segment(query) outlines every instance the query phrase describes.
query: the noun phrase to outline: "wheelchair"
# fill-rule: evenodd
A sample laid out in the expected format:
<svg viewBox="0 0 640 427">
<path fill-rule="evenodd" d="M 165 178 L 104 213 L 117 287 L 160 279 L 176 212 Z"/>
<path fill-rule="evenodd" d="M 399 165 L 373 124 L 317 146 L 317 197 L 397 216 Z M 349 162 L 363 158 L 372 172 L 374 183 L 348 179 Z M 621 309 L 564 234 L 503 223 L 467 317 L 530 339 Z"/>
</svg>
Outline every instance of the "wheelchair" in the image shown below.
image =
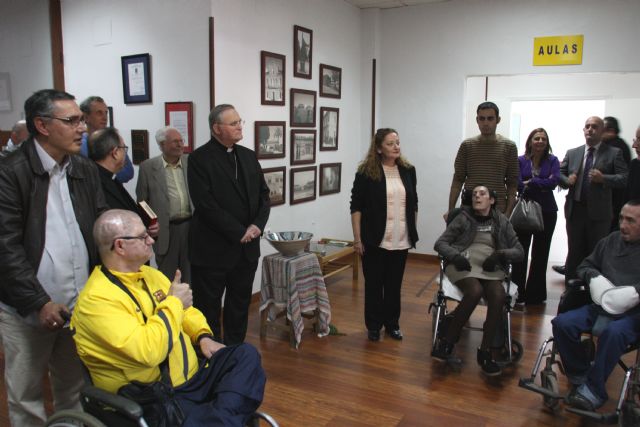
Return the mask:
<svg viewBox="0 0 640 427">
<path fill-rule="evenodd" d="M 517 286 L 511 282 L 511 267 L 509 263 L 503 285 L 505 287 L 506 295 L 503 318 L 503 327 L 496 334 L 492 348 L 501 348 L 500 358 L 496 359 L 496 363 L 502 367 L 517 363 L 523 356 L 523 345 L 511 337 L 511 312 L 517 297 Z M 441 336 L 445 333 L 446 327 L 452 315 L 448 310 L 447 302 L 451 301 L 460 302 L 463 296 L 461 290 L 451 283 L 445 274 L 446 263 L 444 258 L 440 256 L 440 266 L 438 283 L 439 288 L 428 308 L 428 313 L 432 318 L 432 350 L 434 350 Z M 483 331 L 482 327 L 468 326 L 465 328 L 476 331 Z M 479 305 L 483 305 L 485 300 L 481 300 Z"/>
<path fill-rule="evenodd" d="M 623 383 L 613 412 L 606 412 L 588 411 L 568 406 L 564 407 L 568 411 L 604 424 L 617 424 L 624 427 L 640 426 L 640 350 L 640 341 L 629 346 L 624 354 L 636 351 L 634 366 L 627 366 L 621 358 L 617 363 L 625 373 Z M 560 394 L 557 372 L 553 369 L 555 365 L 561 373 L 565 373 L 553 335 L 541 344 L 530 376 L 519 380 L 519 386 L 525 389 L 542 395 L 543 405 L 554 413 L 558 412 L 566 396 Z M 580 279 L 573 279 L 568 282 L 567 289 L 561 297 L 558 309 L 558 314 L 592 303 L 589 293 Z M 593 338 L 599 336 L 606 326 L 606 322 L 601 322 L 599 317 L 593 327 L 591 333 L 584 334 L 582 340 L 586 352 L 593 357 L 595 353 L 595 346 Z M 540 375 L 540 385 L 536 384 L 536 378 Z M 544 367 L 541 369 L 544 360 Z"/>
</svg>

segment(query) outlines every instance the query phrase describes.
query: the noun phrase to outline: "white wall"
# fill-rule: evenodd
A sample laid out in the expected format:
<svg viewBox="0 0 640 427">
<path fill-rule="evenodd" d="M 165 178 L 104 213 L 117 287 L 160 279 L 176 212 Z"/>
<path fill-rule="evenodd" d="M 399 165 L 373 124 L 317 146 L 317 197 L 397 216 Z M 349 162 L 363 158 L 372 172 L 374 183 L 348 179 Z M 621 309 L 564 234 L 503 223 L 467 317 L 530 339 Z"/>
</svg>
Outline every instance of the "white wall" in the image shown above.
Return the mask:
<svg viewBox="0 0 640 427">
<path fill-rule="evenodd" d="M 0 73 L 9 72 L 12 110 L 0 112 L 0 129 L 9 131 L 16 121 L 24 117 L 23 108 L 24 102 L 35 90 L 51 87 L 53 82 L 51 59 L 51 50 L 48 2 L 40 0 L 0 0 Z"/>
<path fill-rule="evenodd" d="M 444 227 L 441 215 L 446 210 L 455 154 L 463 136 L 465 111 L 464 106 L 466 76 L 478 75 L 597 72 L 602 71 L 640 71 L 640 59 L 636 53 L 640 32 L 637 19 L 640 14 L 640 2 L 633 0 L 567 0 L 560 2 L 553 0 L 526 1 L 522 0 L 495 0 L 489 1 L 453 0 L 448 2 L 381 11 L 381 54 L 378 60 L 380 88 L 379 124 L 393 126 L 399 130 L 404 152 L 417 167 L 420 207 L 418 252 L 432 252 L 433 243 Z M 558 67 L 532 67 L 533 38 L 537 36 L 565 35 L 584 34 L 583 65 Z M 499 125 L 498 132 L 504 132 Z"/>
</svg>

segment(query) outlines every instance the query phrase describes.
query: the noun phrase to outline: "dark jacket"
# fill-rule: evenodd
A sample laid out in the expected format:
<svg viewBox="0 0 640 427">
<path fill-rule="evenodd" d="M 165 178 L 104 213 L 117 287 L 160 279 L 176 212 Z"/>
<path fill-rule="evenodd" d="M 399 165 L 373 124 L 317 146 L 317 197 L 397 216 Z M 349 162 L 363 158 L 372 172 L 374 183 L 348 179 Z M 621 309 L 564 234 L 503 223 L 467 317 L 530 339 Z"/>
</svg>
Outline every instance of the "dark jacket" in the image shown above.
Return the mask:
<svg viewBox="0 0 640 427">
<path fill-rule="evenodd" d="M 111 209 L 119 209 L 132 211 L 139 215 L 140 214 L 137 203 L 135 201 L 119 181 L 114 180 L 114 174 L 105 168 L 98 164 L 96 164 L 99 174 L 101 184 L 107 205 Z"/>
<path fill-rule="evenodd" d="M 379 246 L 383 239 L 387 221 L 387 198 L 386 181 L 381 170 L 382 177 L 380 181 L 373 180 L 360 173 L 356 173 L 352 191 L 350 209 L 351 213 L 361 212 L 361 239 L 364 244 L 374 246 Z M 416 168 L 405 168 L 398 165 L 398 170 L 405 189 L 406 197 L 406 222 L 408 230 L 408 235 L 411 246 L 415 247 L 418 240 L 416 225 L 416 216 L 418 208 L 418 198 L 416 188 Z"/>
<path fill-rule="evenodd" d="M 518 189 L 522 193 L 526 199 L 538 202 L 541 206 L 543 212 L 554 212 L 558 210 L 553 191 L 558 184 L 560 172 L 560 166 L 558 158 L 550 153 L 549 155 L 541 161 L 539 175 L 533 178 L 532 167 L 532 162 L 523 155 L 518 157 L 520 172 L 519 176 Z M 526 189 L 522 181 L 529 181 Z"/>
<path fill-rule="evenodd" d="M 454 218 L 440 237 L 439 237 L 434 246 L 435 250 L 448 261 L 452 261 L 454 257 L 469 247 L 474 241 L 477 230 L 478 223 L 474 217 L 472 208 L 463 205 L 460 213 Z M 522 260 L 524 255 L 523 249 L 511 224 L 506 216 L 494 208 L 491 211 L 495 226 L 491 229 L 495 244 L 495 251 L 501 254 L 504 260 L 510 262 L 517 262 Z"/>
<path fill-rule="evenodd" d="M 22 144 L 22 149 L 16 151 L 0 162 L 0 260 L 0 301 L 15 308 L 23 316 L 38 310 L 51 299 L 37 279 L 37 274 L 45 244 L 46 212 L 49 182 L 49 175 L 44 169 L 36 151 L 34 139 L 31 137 Z M 92 229 L 95 219 L 106 207 L 96 167 L 92 162 L 79 156 L 71 156 L 67 179 L 75 215 L 89 254 L 90 267 L 96 264 L 98 259 L 92 235 Z"/>
<path fill-rule="evenodd" d="M 191 263 L 198 266 L 223 267 L 233 268 L 243 255 L 250 261 L 256 261 L 260 255 L 260 238 L 245 244 L 239 243 L 249 225 L 254 224 L 263 232 L 270 213 L 269 188 L 265 182 L 261 167 L 253 151 L 240 145 L 234 146 L 238 168 L 239 180 L 235 176 L 235 171 L 217 139 L 213 138 L 204 145 L 195 150 L 189 157 L 188 181 L 189 191 L 195 209 L 190 226 L 189 250 Z"/>
</svg>

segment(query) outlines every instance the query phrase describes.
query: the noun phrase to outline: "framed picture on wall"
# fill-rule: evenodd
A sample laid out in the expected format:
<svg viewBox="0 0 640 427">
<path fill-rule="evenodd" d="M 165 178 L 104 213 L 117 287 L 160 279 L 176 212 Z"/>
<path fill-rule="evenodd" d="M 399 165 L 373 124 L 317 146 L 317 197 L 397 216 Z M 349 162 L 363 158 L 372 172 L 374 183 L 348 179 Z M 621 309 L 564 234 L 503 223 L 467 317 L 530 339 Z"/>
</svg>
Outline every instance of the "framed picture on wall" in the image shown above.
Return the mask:
<svg viewBox="0 0 640 427">
<path fill-rule="evenodd" d="M 322 151 L 338 150 L 339 108 L 321 107 L 320 110 L 320 141 L 319 150 Z"/>
<path fill-rule="evenodd" d="M 285 83 L 285 56 L 267 51 L 261 51 L 261 105 L 285 105 L 285 92 L 286 88 Z"/>
<path fill-rule="evenodd" d="M 193 102 L 165 102 L 165 125 L 170 126 L 178 130 L 182 136 L 185 142 L 184 152 L 189 153 L 193 151 L 194 144 L 193 127 Z"/>
<path fill-rule="evenodd" d="M 275 206 L 284 204 L 286 199 L 286 167 L 281 167 L 267 168 L 263 170 L 265 181 L 270 191 L 270 205 Z"/>
<path fill-rule="evenodd" d="M 336 67 L 324 64 L 320 64 L 319 95 L 322 97 L 336 98 L 341 99 L 341 75 L 342 71 L 341 68 Z"/>
<path fill-rule="evenodd" d="M 285 141 L 286 143 L 285 125 L 285 121 L 255 121 L 254 138 L 255 152 L 258 159 L 281 158 L 285 158 Z"/>
<path fill-rule="evenodd" d="M 294 56 L 294 65 L 293 69 L 295 77 L 310 79 L 312 78 L 312 50 L 313 34 L 312 30 L 300 26 L 294 25 L 294 39 L 293 44 Z"/>
<path fill-rule="evenodd" d="M 324 164 L 320 164 L 320 183 L 319 192 L 320 196 L 325 195 L 338 193 L 340 192 L 341 178 L 341 163 L 328 163 Z"/>
<path fill-rule="evenodd" d="M 108 121 L 109 127 L 115 127 L 114 122 L 114 116 L 113 109 L 112 105 L 107 107 L 108 111 Z"/>
<path fill-rule="evenodd" d="M 290 144 L 291 148 L 291 152 L 290 165 L 312 164 L 315 163 L 315 150 L 316 130 L 298 130 L 291 130 L 291 140 Z"/>
<path fill-rule="evenodd" d="M 152 100 L 150 61 L 150 55 L 148 53 L 121 57 L 121 62 L 123 83 L 124 101 L 125 104 L 145 103 L 150 103 Z"/>
<path fill-rule="evenodd" d="M 317 199 L 316 198 L 316 179 L 317 169 L 314 165 L 309 167 L 290 169 L 290 204 L 295 204 Z"/>
<path fill-rule="evenodd" d="M 307 90 L 297 89 L 290 89 L 290 127 L 315 127 L 316 105 L 316 92 Z"/>
</svg>

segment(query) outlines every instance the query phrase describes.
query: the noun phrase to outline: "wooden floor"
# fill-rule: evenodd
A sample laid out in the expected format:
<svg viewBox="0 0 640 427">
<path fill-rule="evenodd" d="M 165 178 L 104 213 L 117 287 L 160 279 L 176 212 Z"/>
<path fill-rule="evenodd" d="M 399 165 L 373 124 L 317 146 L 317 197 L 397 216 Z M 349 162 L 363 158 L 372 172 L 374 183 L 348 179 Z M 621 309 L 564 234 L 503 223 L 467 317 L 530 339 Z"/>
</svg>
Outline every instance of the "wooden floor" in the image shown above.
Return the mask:
<svg viewBox="0 0 640 427">
<path fill-rule="evenodd" d="M 435 285 L 426 286 L 437 273 L 437 266 L 418 259 L 409 259 L 403 286 L 401 327 L 405 337 L 401 343 L 385 338 L 375 344 L 367 340 L 363 319 L 363 280 L 353 287 L 350 270 L 327 280 L 332 312 L 332 322 L 344 336 L 315 337 L 310 330 L 305 332 L 299 350 L 290 349 L 286 334 L 269 329 L 266 339 L 260 340 L 258 303 L 252 305 L 247 340 L 260 350 L 268 379 L 264 402 L 261 409 L 276 418 L 281 426 L 385 426 L 590 426 L 595 424 L 562 410 L 556 415 L 543 409 L 540 396 L 518 387 L 518 378 L 530 375 L 539 344 L 550 335 L 550 321 L 556 311 L 558 298 L 563 287 L 562 277 L 549 271 L 549 299 L 546 305 L 513 314 L 513 337 L 523 343 L 525 350 L 523 360 L 516 366 L 506 370 L 500 378 L 488 379 L 483 376 L 475 360 L 475 350 L 480 343 L 481 333 L 466 331 L 456 347 L 456 353 L 464 359 L 461 372 L 455 372 L 433 361 L 429 356 L 431 320 L 426 311 L 435 290 Z M 0 380 L 0 426 L 8 426 L 4 382 Z M 619 394 L 622 373 L 614 371 L 608 385 L 610 397 Z M 472 316 L 472 324 L 481 324 L 485 310 L 479 307 Z M 566 381 L 560 376 L 561 390 L 566 390 Z M 604 409 L 614 406 L 611 400 Z M 4 367 L 4 360 L 0 356 L 0 365 Z"/>
</svg>

